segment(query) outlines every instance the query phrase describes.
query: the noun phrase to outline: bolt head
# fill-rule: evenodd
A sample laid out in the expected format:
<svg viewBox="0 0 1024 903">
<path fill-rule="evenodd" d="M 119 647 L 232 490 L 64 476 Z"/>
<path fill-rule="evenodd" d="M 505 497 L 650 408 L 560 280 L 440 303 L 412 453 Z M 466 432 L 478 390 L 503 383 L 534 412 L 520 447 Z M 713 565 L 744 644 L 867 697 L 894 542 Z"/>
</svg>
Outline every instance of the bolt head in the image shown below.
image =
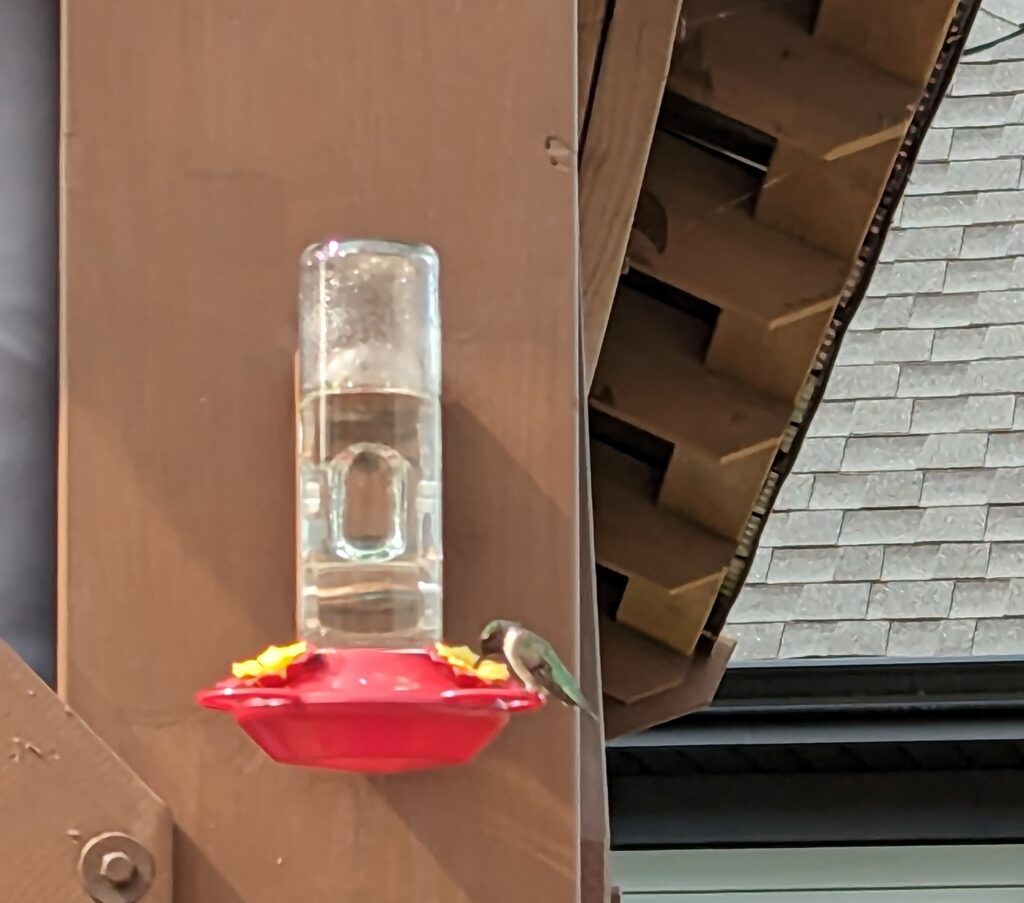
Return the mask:
<svg viewBox="0 0 1024 903">
<path fill-rule="evenodd" d="M 100 866 L 100 875 L 115 885 L 119 886 L 129 883 L 134 876 L 136 869 L 131 859 L 126 853 L 119 851 L 104 854 Z"/>
</svg>

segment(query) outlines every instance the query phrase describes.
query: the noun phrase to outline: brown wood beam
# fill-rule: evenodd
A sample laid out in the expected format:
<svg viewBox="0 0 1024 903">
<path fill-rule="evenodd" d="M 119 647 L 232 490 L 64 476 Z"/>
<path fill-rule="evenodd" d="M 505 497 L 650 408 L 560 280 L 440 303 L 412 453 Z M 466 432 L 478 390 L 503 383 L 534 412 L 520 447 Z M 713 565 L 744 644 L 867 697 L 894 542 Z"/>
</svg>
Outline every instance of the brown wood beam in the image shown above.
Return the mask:
<svg viewBox="0 0 1024 903">
<path fill-rule="evenodd" d="M 618 290 L 604 350 L 596 373 L 590 405 L 640 429 L 692 450 L 715 464 L 723 464 L 777 445 L 787 423 L 792 409 L 737 382 L 708 370 L 697 355 L 689 352 L 686 319 L 669 306 L 622 285 Z"/>
<path fill-rule="evenodd" d="M 470 767 L 381 779 L 274 766 L 227 718 L 198 711 L 191 694 L 223 674 L 231 660 L 293 636 L 295 591 L 292 375 L 298 256 L 306 244 L 331 233 L 429 242 L 441 253 L 444 338 L 446 633 L 465 642 L 493 615 L 520 619 L 550 638 L 575 668 L 579 639 L 577 190 L 572 147 L 576 125 L 575 1 L 309 0 L 297 5 L 264 0 L 109 0 L 64 5 L 63 242 L 62 683 L 68 698 L 105 740 L 172 806 L 183 840 L 176 852 L 175 891 L 179 903 L 269 903 L 281 900 L 376 899 L 383 903 L 576 902 L 579 898 L 578 726 L 575 714 L 557 705 L 519 719 Z"/>
<path fill-rule="evenodd" d="M 607 617 L 602 617 L 600 623 L 600 643 L 602 670 L 602 684 L 605 695 L 621 703 L 633 703 L 673 688 L 682 683 L 689 669 L 690 659 L 629 627 Z"/>
<path fill-rule="evenodd" d="M 594 494 L 596 556 L 599 564 L 629 579 L 616 613 L 616 619 L 684 654 L 690 654 L 699 637 L 734 549 L 733 543 L 714 535 L 688 519 L 656 505 L 647 484 L 654 482 L 653 472 L 643 464 L 596 442 L 592 449 L 595 459 L 593 488 Z"/>
<path fill-rule="evenodd" d="M 814 39 L 803 23 L 778 2 L 737 8 L 734 0 L 695 0 L 686 10 L 693 24 L 673 58 L 667 89 L 789 143 L 821 159 L 833 160 L 889 140 L 904 133 L 919 98 L 915 86 L 841 51 L 834 44 Z"/>
<path fill-rule="evenodd" d="M 674 449 L 657 497 L 661 505 L 683 514 L 710 531 L 736 540 L 741 536 L 793 408 L 732 378 L 710 371 L 701 359 L 702 348 L 692 349 L 692 326 L 677 309 L 621 285 L 592 390 L 591 407 L 671 443 Z"/>
<path fill-rule="evenodd" d="M 580 869 L 581 903 L 605 903 L 609 885 L 608 856 L 610 844 L 610 832 L 604 739 L 603 718 L 594 719 L 583 717 L 580 722 L 580 760 L 578 797 L 580 812 Z M 580 618 L 579 668 L 581 687 L 600 715 L 605 662 L 604 625 L 599 625 L 595 567 L 587 406 L 579 405 Z M 583 381 L 584 366 L 581 341 L 579 348 L 579 378 Z"/>
<path fill-rule="evenodd" d="M 630 733 L 634 733 L 707 707 L 713 700 L 735 646 L 734 640 L 721 635 L 708 653 L 701 652 L 693 657 L 684 681 L 677 687 L 632 704 L 624 704 L 606 697 L 604 706 L 606 739 L 613 739 Z"/>
<path fill-rule="evenodd" d="M 146 903 L 172 903 L 172 819 L 164 803 L 27 667 L 7 645 L 0 642 L 0 733 L 4 746 L 0 764 L 0 808 L 7 826 L 0 834 L 0 899 L 7 901 L 73 901 L 88 899 L 77 868 L 82 851 L 92 838 L 110 832 L 123 832 L 139 842 L 152 857 L 156 871 L 145 897 Z"/>
<path fill-rule="evenodd" d="M 706 360 L 710 368 L 740 380 L 772 397 L 791 403 L 800 395 L 835 308 L 833 304 L 809 316 L 775 330 L 768 330 L 748 318 L 725 313 L 719 318 Z M 770 455 L 766 460 L 766 466 L 772 461 Z"/>
<path fill-rule="evenodd" d="M 880 70 L 920 87 L 924 86 L 930 78 L 960 0 L 904 0 L 896 4 L 888 0 L 821 0 L 814 28 L 815 38 Z"/>
<path fill-rule="evenodd" d="M 662 509 L 646 496 L 641 482 L 651 471 L 639 462 L 604 446 L 594 446 L 595 471 L 593 486 L 595 510 L 595 537 L 598 562 L 622 574 L 642 577 L 670 592 L 677 591 L 723 571 L 732 556 L 733 543 L 712 534 L 684 517 Z"/>
<path fill-rule="evenodd" d="M 758 174 L 727 160 L 660 131 L 654 140 L 643 188 L 648 207 L 659 213 L 638 221 L 629 248 L 629 263 L 637 269 L 726 311 L 759 322 L 766 329 L 775 329 L 834 306 L 848 273 L 847 263 L 754 220 L 750 213 L 761 186 Z"/>
<path fill-rule="evenodd" d="M 790 142 L 780 141 L 773 155 L 765 186 L 758 199 L 756 215 L 759 220 L 782 229 L 819 248 L 852 262 L 861 246 L 904 137 L 903 130 L 888 141 L 863 152 L 833 162 L 821 161 Z M 916 0 L 895 4 L 882 0 L 823 0 L 817 15 L 814 40 L 824 46 L 835 47 L 905 81 L 915 89 L 915 104 L 930 78 L 956 6 L 955 0 Z M 826 197 L 834 200 L 828 205 L 806 204 L 807 197 Z"/>
<path fill-rule="evenodd" d="M 824 160 L 790 140 L 779 140 L 754 209 L 757 220 L 781 230 L 853 266 L 878 207 L 885 186 L 903 142 L 905 129 L 900 130 L 886 141 L 833 161 Z M 836 49 L 908 84 L 913 92 L 911 112 L 929 80 L 956 6 L 955 0 L 909 0 L 903 4 L 881 0 L 821 0 L 814 28 L 814 42 L 821 47 Z M 818 315 L 769 334 L 734 316 L 720 322 L 709 355 L 709 364 L 751 382 L 782 398 L 794 398 L 800 391 L 831 316 Z M 829 198 L 826 204 L 808 204 L 807 198 Z"/>
<path fill-rule="evenodd" d="M 604 45 L 581 162 L 580 185 L 581 270 L 584 305 L 584 346 L 588 388 L 596 367 L 624 258 L 677 31 L 681 0 L 632 0 L 615 6 Z"/>
<path fill-rule="evenodd" d="M 764 186 L 757 200 L 755 215 L 759 221 L 780 229 L 815 247 L 853 263 L 861 247 L 903 140 L 901 135 L 895 139 L 836 161 L 822 161 L 787 143 L 780 143 L 774 151 Z M 807 204 L 807 197 L 827 198 L 829 203 Z"/>
</svg>

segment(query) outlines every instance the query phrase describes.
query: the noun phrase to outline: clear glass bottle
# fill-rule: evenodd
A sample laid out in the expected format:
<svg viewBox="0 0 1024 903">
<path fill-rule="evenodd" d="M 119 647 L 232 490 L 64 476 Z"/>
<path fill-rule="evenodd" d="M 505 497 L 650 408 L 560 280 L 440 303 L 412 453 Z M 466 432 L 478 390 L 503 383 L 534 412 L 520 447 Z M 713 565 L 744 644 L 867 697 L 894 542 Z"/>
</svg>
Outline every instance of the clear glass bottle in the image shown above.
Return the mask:
<svg viewBox="0 0 1024 903">
<path fill-rule="evenodd" d="M 430 247 L 368 240 L 330 241 L 310 247 L 302 254 L 299 296 L 299 496 L 301 587 L 299 637 L 322 647 L 414 647 L 440 640 L 442 623 L 441 431 L 440 419 L 440 337 L 437 254 Z"/>
</svg>

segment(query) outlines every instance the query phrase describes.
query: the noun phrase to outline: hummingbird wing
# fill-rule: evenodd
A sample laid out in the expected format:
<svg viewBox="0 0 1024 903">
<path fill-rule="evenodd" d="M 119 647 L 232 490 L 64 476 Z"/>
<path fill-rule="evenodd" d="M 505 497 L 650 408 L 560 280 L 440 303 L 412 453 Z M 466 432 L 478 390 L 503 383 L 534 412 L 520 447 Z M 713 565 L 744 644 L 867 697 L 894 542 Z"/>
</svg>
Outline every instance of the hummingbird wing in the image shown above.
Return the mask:
<svg viewBox="0 0 1024 903">
<path fill-rule="evenodd" d="M 534 681 L 565 704 L 576 707 L 594 719 L 597 716 L 574 677 L 559 657 L 550 643 L 531 631 L 523 630 L 515 641 L 517 657 L 529 671 Z"/>
</svg>

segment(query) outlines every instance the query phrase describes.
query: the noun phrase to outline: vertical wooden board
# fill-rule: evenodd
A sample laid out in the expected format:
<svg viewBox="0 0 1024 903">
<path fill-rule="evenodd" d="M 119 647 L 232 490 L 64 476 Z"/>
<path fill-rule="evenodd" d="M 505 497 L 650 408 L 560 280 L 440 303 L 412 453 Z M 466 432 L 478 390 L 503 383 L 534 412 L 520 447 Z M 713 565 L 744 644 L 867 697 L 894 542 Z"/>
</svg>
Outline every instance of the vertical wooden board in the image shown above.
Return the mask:
<svg viewBox="0 0 1024 903">
<path fill-rule="evenodd" d="M 603 719 L 582 718 L 580 722 L 580 750 L 579 795 L 581 844 L 580 853 L 580 903 L 605 903 L 609 885 L 608 858 L 610 834 L 604 742 Z M 580 632 L 579 669 L 580 683 L 586 697 L 597 711 L 601 712 L 603 681 L 603 648 L 599 639 L 604 625 L 599 626 L 597 598 L 591 491 L 589 428 L 586 405 L 579 408 L 580 600 Z M 580 343 L 579 354 L 579 377 L 583 380 L 583 357 Z"/>
<path fill-rule="evenodd" d="M 581 164 L 580 179 L 580 218 L 585 360 L 588 386 L 593 377 L 624 259 L 677 32 L 681 0 L 631 0 L 615 6 L 605 40 Z"/>
<path fill-rule="evenodd" d="M 430 242 L 441 255 L 444 334 L 446 625 L 451 640 L 468 641 L 492 615 L 521 619 L 549 637 L 574 665 L 578 641 L 577 202 L 574 160 L 547 152 L 553 143 L 571 147 L 576 126 L 575 0 L 438 0 L 308 0 L 287 4 L 265 0 L 110 0 L 64 4 L 63 439 L 63 690 L 96 729 L 170 804 L 181 827 L 175 878 L 178 898 L 189 903 L 268 903 L 285 899 L 449 903 L 579 899 L 578 728 L 574 714 L 558 706 L 516 721 L 476 763 L 465 768 L 382 779 L 274 767 L 227 718 L 195 709 L 192 692 L 222 675 L 231 659 L 292 636 L 294 613 L 292 382 L 298 256 L 303 246 L 330 233 Z"/>
<path fill-rule="evenodd" d="M 4 644 L 0 642 L 0 735 L 3 739 L 3 753 L 0 757 L 0 812 L 4 814 L 5 828 L 0 834 L 0 899 L 14 903 L 52 903 L 87 900 L 76 868 L 84 844 L 100 833 L 115 831 L 131 835 L 154 857 L 155 879 L 145 898 L 148 903 L 172 903 L 172 819 L 164 803 Z"/>
</svg>

